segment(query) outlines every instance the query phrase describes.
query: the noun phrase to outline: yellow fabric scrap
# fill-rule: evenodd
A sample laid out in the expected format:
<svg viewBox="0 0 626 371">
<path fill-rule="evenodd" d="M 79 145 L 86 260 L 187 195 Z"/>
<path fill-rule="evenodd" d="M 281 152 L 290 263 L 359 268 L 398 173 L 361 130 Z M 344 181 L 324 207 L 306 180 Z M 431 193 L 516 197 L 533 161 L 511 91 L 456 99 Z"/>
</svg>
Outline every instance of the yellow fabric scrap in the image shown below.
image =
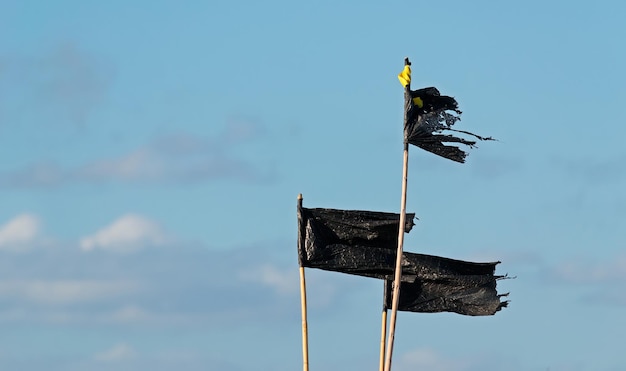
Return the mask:
<svg viewBox="0 0 626 371">
<path fill-rule="evenodd" d="M 411 79 L 411 69 L 409 65 L 405 65 L 403 70 L 398 76 L 398 78 L 403 87 L 405 87 L 410 83 Z"/>
<path fill-rule="evenodd" d="M 414 103 L 417 107 L 422 108 L 424 104 L 421 98 L 419 97 L 414 97 L 413 100 Z"/>
</svg>

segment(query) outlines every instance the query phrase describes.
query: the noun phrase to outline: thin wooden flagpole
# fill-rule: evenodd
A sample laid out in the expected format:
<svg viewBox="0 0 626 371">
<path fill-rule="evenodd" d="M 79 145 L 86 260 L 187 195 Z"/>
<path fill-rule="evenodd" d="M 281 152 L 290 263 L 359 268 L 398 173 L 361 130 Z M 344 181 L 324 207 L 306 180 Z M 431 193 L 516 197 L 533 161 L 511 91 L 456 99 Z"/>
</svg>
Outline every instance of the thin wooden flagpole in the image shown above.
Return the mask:
<svg viewBox="0 0 626 371">
<path fill-rule="evenodd" d="M 406 215 L 406 200 L 407 190 L 408 168 L 408 154 L 409 144 L 406 137 L 404 139 L 403 164 L 402 191 L 401 200 L 401 207 L 399 228 L 398 237 L 398 247 L 397 251 L 393 291 L 391 314 L 388 339 L 387 344 L 384 371 L 391 371 L 391 365 L 394 341 L 396 320 L 399 300 L 403 251 L 403 244 L 405 231 Z M 405 85 L 404 101 L 405 99 L 404 110 L 404 126 L 407 122 L 407 108 L 410 102 L 410 81 Z M 405 66 L 410 64 L 409 59 L 405 57 Z"/>
<path fill-rule="evenodd" d="M 386 328 L 387 324 L 387 311 L 385 308 L 382 312 L 382 327 L 381 334 L 380 355 L 379 370 L 382 371 L 384 370 L 384 366 L 385 346 Z"/>
<path fill-rule="evenodd" d="M 299 260 L 300 289 L 301 297 L 302 332 L 303 367 L 303 371 L 309 371 L 308 350 L 308 336 L 307 313 L 306 290 L 306 285 L 304 268 Z M 304 232 L 302 224 L 302 217 L 301 212 L 303 199 L 302 194 L 298 194 L 298 236 L 299 256 L 304 243 Z"/>
<path fill-rule="evenodd" d="M 307 316 L 306 289 L 304 267 L 299 267 L 300 275 L 300 279 L 301 301 L 302 323 L 302 339 L 303 361 L 303 371 L 309 371 L 308 352 L 308 339 Z"/>
<path fill-rule="evenodd" d="M 379 371 L 384 371 L 384 363 L 386 340 L 387 316 L 388 309 L 387 306 L 388 284 L 388 280 L 384 280 L 383 302 L 382 317 L 381 335 L 380 350 L 379 367 Z"/>
</svg>

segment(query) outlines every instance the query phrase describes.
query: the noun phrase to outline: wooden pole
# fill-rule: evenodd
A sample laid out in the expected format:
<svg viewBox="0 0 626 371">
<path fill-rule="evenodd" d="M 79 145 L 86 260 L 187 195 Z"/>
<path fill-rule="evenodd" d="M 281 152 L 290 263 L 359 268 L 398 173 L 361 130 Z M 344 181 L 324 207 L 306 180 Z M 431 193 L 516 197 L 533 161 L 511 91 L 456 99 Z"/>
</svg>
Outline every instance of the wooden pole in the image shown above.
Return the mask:
<svg viewBox="0 0 626 371">
<path fill-rule="evenodd" d="M 384 371 L 391 371 L 391 365 L 394 341 L 396 320 L 399 300 L 403 251 L 403 244 L 405 231 L 406 215 L 406 200 L 408 172 L 408 149 L 409 144 L 406 137 L 404 139 L 403 164 L 402 191 L 401 200 L 401 205 L 400 220 L 398 236 L 398 245 L 396 261 L 393 291 L 391 314 L 388 340 L 387 345 Z M 404 101 L 405 99 L 404 120 L 404 126 L 407 122 L 407 109 L 410 103 L 410 84 L 406 84 L 405 88 Z M 410 65 L 408 58 L 405 58 L 405 65 Z"/>
<path fill-rule="evenodd" d="M 382 313 L 382 327 L 381 334 L 380 355 L 379 370 L 382 371 L 384 370 L 384 366 L 385 346 L 386 328 L 387 324 L 387 310 L 385 309 Z"/>
<path fill-rule="evenodd" d="M 306 289 L 305 274 L 304 269 L 299 258 L 300 291 L 301 295 L 301 305 L 302 327 L 302 339 L 303 361 L 303 371 L 309 371 L 308 350 L 308 337 L 307 314 Z M 299 255 L 300 257 L 300 252 L 304 247 L 304 227 L 302 224 L 302 217 L 301 212 L 303 199 L 302 194 L 298 194 L 298 239 Z"/>
<path fill-rule="evenodd" d="M 308 339 L 307 316 L 306 289 L 304 267 L 299 267 L 300 275 L 300 279 L 301 301 L 302 323 L 302 339 L 303 361 L 303 371 L 309 371 L 308 352 Z"/>
<path fill-rule="evenodd" d="M 385 361 L 385 366 L 384 371 L 391 371 L 391 363 L 394 341 L 396 320 L 400 289 L 403 249 L 404 232 L 406 216 L 406 192 L 407 184 L 408 162 L 408 143 L 405 143 L 404 154 L 403 179 L 401 203 L 400 224 L 400 230 L 398 236 L 398 245 L 394 281 L 390 322 Z"/>
<path fill-rule="evenodd" d="M 384 371 L 384 365 L 386 333 L 387 323 L 387 309 L 388 281 L 384 280 L 383 304 L 382 315 L 381 341 L 380 346 L 379 369 L 379 371 Z"/>
</svg>

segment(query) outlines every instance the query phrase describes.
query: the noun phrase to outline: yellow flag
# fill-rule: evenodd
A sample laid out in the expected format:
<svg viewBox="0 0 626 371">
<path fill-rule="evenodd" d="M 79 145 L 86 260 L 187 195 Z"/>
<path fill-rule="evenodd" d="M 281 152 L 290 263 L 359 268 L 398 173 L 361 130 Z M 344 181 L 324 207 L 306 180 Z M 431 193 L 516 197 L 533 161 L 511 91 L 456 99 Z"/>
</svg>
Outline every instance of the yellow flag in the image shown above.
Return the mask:
<svg viewBox="0 0 626 371">
<path fill-rule="evenodd" d="M 410 83 L 411 79 L 411 69 L 409 65 L 405 65 L 403 70 L 398 76 L 398 78 L 403 87 L 405 87 Z"/>
</svg>

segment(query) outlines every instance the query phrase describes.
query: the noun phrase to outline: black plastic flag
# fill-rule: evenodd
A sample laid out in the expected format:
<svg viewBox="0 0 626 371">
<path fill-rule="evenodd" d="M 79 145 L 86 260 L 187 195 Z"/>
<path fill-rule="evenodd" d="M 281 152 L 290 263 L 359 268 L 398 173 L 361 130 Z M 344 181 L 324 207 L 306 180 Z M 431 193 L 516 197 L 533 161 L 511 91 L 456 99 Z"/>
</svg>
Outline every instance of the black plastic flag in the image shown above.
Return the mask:
<svg viewBox="0 0 626 371">
<path fill-rule="evenodd" d="M 478 140 L 494 140 L 490 137 L 484 137 L 465 131 L 452 129 L 453 125 L 460 120 L 461 112 L 458 108 L 458 103 L 453 97 L 442 96 L 437 88 L 431 87 L 415 90 L 410 90 L 411 73 L 410 64 L 407 59 L 404 69 L 398 76 L 401 83 L 405 88 L 405 112 L 404 135 L 406 142 L 445 158 L 461 163 L 465 162 L 466 152 L 456 146 L 443 144 L 447 143 L 457 143 L 472 147 L 476 144 L 476 140 L 471 140 L 445 133 L 450 132 L 467 134 Z"/>
<path fill-rule="evenodd" d="M 405 253 L 405 260 L 409 260 L 414 267 L 419 267 L 416 273 L 416 278 L 414 282 L 401 282 L 398 310 L 416 312 L 453 312 L 461 314 L 474 316 L 493 315 L 502 308 L 507 306 L 508 302 L 500 300 L 509 294 L 498 294 L 496 288 L 497 281 L 506 277 L 504 276 L 494 276 L 495 268 L 499 262 L 483 263 L 476 263 L 420 254 Z M 385 309 L 391 307 L 392 294 L 392 281 L 387 279 L 385 290 Z"/>
<path fill-rule="evenodd" d="M 329 209 L 310 209 L 298 206 L 299 239 L 298 250 L 300 266 L 382 279 L 391 281 L 394 276 L 398 233 L 400 214 L 379 212 Z M 506 302 L 501 302 L 496 290 L 496 281 L 503 277 L 494 275 L 495 267 L 498 263 L 474 263 L 427 255 L 404 252 L 402 262 L 402 280 L 399 310 L 419 312 L 440 312 L 447 311 L 470 315 L 486 315 L 493 314 L 502 307 L 506 306 Z M 409 232 L 413 226 L 414 214 L 408 214 L 404 232 Z M 390 304 L 390 295 L 386 296 Z"/>
<path fill-rule="evenodd" d="M 393 278 L 395 265 L 395 253 L 397 249 L 397 237 L 399 226 L 400 214 L 379 212 L 329 209 L 310 209 L 299 206 L 298 213 L 300 242 L 298 248 L 300 266 L 384 279 Z M 405 232 L 410 231 L 413 225 L 414 214 L 407 214 L 407 221 L 405 225 Z M 414 280 L 415 276 L 406 271 L 405 280 Z"/>
</svg>

